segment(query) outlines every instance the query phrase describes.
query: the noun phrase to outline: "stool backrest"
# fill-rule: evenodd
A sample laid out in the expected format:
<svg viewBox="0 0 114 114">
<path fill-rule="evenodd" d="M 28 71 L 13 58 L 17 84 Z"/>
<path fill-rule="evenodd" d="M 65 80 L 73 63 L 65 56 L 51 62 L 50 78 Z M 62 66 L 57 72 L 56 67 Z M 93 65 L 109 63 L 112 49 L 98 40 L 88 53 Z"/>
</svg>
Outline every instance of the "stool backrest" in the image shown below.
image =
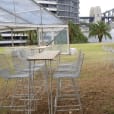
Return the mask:
<svg viewBox="0 0 114 114">
<path fill-rule="evenodd" d="M 0 54 L 0 77 L 6 78 L 10 76 L 12 74 L 14 74 L 15 70 L 15 68 L 12 61 L 11 55 L 7 54 Z"/>
<path fill-rule="evenodd" d="M 79 49 L 78 56 L 77 55 L 76 60 L 73 62 L 72 67 L 74 70 L 78 67 L 79 67 L 80 63 L 81 65 L 80 60 L 82 55 L 82 51 L 80 50 Z"/>
<path fill-rule="evenodd" d="M 80 76 L 80 73 L 81 71 L 84 58 L 84 53 L 80 52 L 80 53 L 78 57 L 76 65 L 75 66 L 74 65 L 75 69 L 76 76 Z"/>
</svg>

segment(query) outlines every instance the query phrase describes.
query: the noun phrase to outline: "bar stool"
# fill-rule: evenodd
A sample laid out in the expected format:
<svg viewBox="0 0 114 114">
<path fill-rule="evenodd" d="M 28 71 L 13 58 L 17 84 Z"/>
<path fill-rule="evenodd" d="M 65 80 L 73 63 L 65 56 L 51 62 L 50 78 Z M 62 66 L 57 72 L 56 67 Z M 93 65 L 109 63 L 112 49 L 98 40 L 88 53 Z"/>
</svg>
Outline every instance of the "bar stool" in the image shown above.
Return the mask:
<svg viewBox="0 0 114 114">
<path fill-rule="evenodd" d="M 78 56 L 78 57 L 76 61 L 74 63 L 70 64 L 66 64 L 60 65 L 56 71 L 55 72 L 53 76 L 57 81 L 57 86 L 55 99 L 54 104 L 54 114 L 57 112 L 66 111 L 70 113 L 73 111 L 80 111 L 81 114 L 83 114 L 82 107 L 81 103 L 80 98 L 79 88 L 76 82 L 76 79 L 80 76 L 80 72 L 81 70 L 84 57 L 84 55 L 80 50 Z M 63 83 L 66 79 L 67 81 L 67 82 L 64 87 L 66 88 L 62 88 L 62 81 Z M 70 84 L 70 90 L 67 88 L 66 87 L 68 84 L 70 79 L 72 86 Z M 66 93 L 65 89 L 68 89 Z M 70 91 L 72 89 L 73 91 Z M 63 67 L 66 66 L 68 67 Z M 64 89 L 64 93 L 63 91 Z M 70 92 L 68 92 L 69 90 Z"/>
<path fill-rule="evenodd" d="M 18 57 L 7 54 L 0 54 L 0 60 L 3 60 L 0 63 L 0 75 L 4 81 L 4 86 L 3 86 L 0 98 L 1 98 L 0 107 L 1 108 L 6 108 L 10 110 L 10 111 L 17 112 L 22 112 L 35 111 L 36 109 L 36 103 L 38 98 L 36 97 L 38 96 L 35 88 L 34 89 L 33 79 L 30 83 L 29 78 L 31 77 L 29 76 L 33 77 L 33 73 L 30 75 L 29 72 L 29 67 L 24 64 L 26 62 L 24 61 L 22 62 Z M 11 80 L 12 80 L 14 86 L 12 91 L 9 95 L 7 94 L 8 86 Z M 31 70 L 34 72 L 36 70 L 38 70 L 42 67 L 38 67 L 36 68 L 33 66 Z M 5 102 L 4 104 L 4 98 L 6 101 L 6 97 L 8 102 Z M 30 104 L 31 101 L 31 107 L 29 106 Z M 29 88 L 29 84 L 31 85 Z"/>
<path fill-rule="evenodd" d="M 26 91 L 22 91 L 25 93 L 21 93 L 20 89 L 21 87 L 21 90 L 24 89 L 24 85 L 28 84 L 26 83 L 22 83 L 24 80 L 28 80 L 29 78 L 29 73 L 26 72 L 16 71 L 12 60 L 11 56 L 6 54 L 0 54 L 0 61 L 1 59 L 0 66 L 0 76 L 3 80 L 3 84 L 1 90 L 0 96 L 1 100 L 0 104 L 0 108 L 4 108 L 10 110 L 10 111 L 16 109 L 23 109 L 24 112 L 26 108 L 26 105 L 24 101 L 20 100 L 22 97 L 26 97 L 28 94 L 28 92 Z M 11 86 L 10 84 L 14 84 L 12 86 L 13 89 L 9 89 L 10 85 Z M 29 81 L 25 81 L 27 82 Z M 18 92 L 19 90 L 19 94 Z M 4 100 L 5 98 L 5 102 Z"/>
<path fill-rule="evenodd" d="M 36 103 L 36 108 L 37 106 L 38 104 L 39 106 L 40 100 L 45 99 L 45 98 L 44 96 L 49 94 L 48 85 L 48 79 L 47 74 L 48 72 L 44 63 L 45 62 L 41 62 L 31 61 L 31 69 L 32 73 L 31 71 L 33 78 L 32 76 L 33 82 L 33 86 L 32 86 L 34 91 L 35 97 L 34 99 Z M 27 71 L 25 72 L 29 71 L 28 65 L 28 61 L 26 61 L 27 57 L 30 56 L 31 56 L 31 51 L 27 49 L 20 49 L 17 53 L 17 50 L 13 55 L 15 56 L 12 58 L 17 59 L 19 59 L 15 61 L 18 63 L 16 64 L 21 63 L 21 66 L 23 63 L 23 66 L 20 67 L 23 67 L 23 71 Z M 37 71 L 39 75 L 40 72 L 40 77 L 38 76 L 37 75 Z M 47 94 L 44 93 L 48 92 L 47 93 Z M 46 100 L 45 101 L 46 103 Z M 48 100 L 47 101 L 48 103 Z"/>
<path fill-rule="evenodd" d="M 46 73 L 45 68 L 45 64 L 43 63 L 36 63 L 32 61 L 31 64 L 31 74 L 33 83 L 32 88 L 33 92 L 35 96 L 34 97 L 36 98 L 32 99 L 32 100 L 36 102 L 35 105 L 36 103 L 36 108 L 37 106 L 37 102 L 40 100 L 42 100 L 42 96 L 40 95 L 42 90 L 47 86 L 46 84 L 45 75 L 45 71 Z M 12 57 L 15 64 L 15 66 L 16 68 L 18 65 L 18 69 L 22 69 L 23 72 L 29 72 L 30 68 L 29 70 L 29 65 L 27 59 L 28 56 L 31 56 L 31 51 L 28 49 L 20 49 L 17 51 L 12 51 Z M 38 74 L 41 74 L 43 78 L 42 79 L 38 79 L 40 78 L 38 77 L 36 72 L 38 72 Z M 26 85 L 25 87 L 27 88 Z"/>
</svg>

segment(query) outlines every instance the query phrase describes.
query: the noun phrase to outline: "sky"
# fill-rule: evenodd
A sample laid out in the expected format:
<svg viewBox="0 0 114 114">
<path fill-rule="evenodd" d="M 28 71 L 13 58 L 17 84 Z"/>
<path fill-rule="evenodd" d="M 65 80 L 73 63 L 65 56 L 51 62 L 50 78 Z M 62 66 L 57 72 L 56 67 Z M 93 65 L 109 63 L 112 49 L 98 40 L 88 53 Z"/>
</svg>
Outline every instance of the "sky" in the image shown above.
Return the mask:
<svg viewBox="0 0 114 114">
<path fill-rule="evenodd" d="M 112 10 L 110 9 L 114 8 L 114 0 L 79 0 L 80 2 L 80 10 L 79 8 L 80 14 L 78 15 L 83 16 L 89 16 L 89 12 L 91 7 L 100 6 L 101 7 L 101 11 L 102 13 L 108 10 Z"/>
</svg>

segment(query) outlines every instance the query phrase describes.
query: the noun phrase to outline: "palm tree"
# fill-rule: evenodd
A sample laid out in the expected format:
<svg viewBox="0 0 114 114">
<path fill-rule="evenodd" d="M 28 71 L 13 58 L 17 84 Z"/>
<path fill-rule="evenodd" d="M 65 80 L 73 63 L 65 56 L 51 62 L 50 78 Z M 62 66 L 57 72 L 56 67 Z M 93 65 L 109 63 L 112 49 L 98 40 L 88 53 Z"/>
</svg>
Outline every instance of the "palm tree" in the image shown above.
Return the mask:
<svg viewBox="0 0 114 114">
<path fill-rule="evenodd" d="M 109 33 L 111 29 L 111 27 L 103 21 L 98 21 L 100 22 L 90 24 L 89 29 L 89 37 L 90 37 L 94 36 L 98 38 L 99 42 L 102 42 L 103 35 L 105 38 L 109 38 L 112 39 L 112 37 L 110 33 Z"/>
<path fill-rule="evenodd" d="M 68 24 L 69 26 L 69 33 L 70 43 L 72 43 L 75 35 L 76 34 L 75 30 L 76 32 L 75 27 L 75 26 L 73 22 L 71 21 L 70 20 Z"/>
<path fill-rule="evenodd" d="M 87 43 L 88 41 L 87 37 L 83 34 L 79 26 L 79 25 L 74 24 L 72 21 L 69 21 L 68 26 L 69 24 L 69 33 L 70 43 Z"/>
</svg>

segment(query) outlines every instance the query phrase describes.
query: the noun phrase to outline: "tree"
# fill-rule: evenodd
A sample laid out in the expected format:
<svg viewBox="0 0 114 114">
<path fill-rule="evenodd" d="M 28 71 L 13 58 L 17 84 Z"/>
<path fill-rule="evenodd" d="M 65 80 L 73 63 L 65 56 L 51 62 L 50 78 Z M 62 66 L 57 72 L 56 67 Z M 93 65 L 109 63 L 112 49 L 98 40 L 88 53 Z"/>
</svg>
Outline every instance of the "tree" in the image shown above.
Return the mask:
<svg viewBox="0 0 114 114">
<path fill-rule="evenodd" d="M 3 40 L 3 38 L 1 34 L 0 35 L 0 40 Z"/>
<path fill-rule="evenodd" d="M 85 37 L 81 30 L 79 26 L 79 25 L 74 24 L 72 21 L 69 21 L 69 25 L 68 23 L 69 27 L 69 33 L 70 43 L 81 43 L 88 42 L 88 40 L 86 36 Z"/>
<path fill-rule="evenodd" d="M 26 31 L 26 33 L 28 36 L 28 44 L 30 45 L 37 44 L 37 34 L 36 30 L 29 30 L 31 31 Z"/>
<path fill-rule="evenodd" d="M 89 29 L 89 37 L 90 37 L 94 36 L 98 38 L 99 42 L 102 42 L 103 36 L 106 38 L 108 38 L 112 39 L 112 37 L 110 33 L 109 33 L 111 29 L 111 27 L 103 21 L 98 21 L 100 22 L 90 24 Z"/>
</svg>

